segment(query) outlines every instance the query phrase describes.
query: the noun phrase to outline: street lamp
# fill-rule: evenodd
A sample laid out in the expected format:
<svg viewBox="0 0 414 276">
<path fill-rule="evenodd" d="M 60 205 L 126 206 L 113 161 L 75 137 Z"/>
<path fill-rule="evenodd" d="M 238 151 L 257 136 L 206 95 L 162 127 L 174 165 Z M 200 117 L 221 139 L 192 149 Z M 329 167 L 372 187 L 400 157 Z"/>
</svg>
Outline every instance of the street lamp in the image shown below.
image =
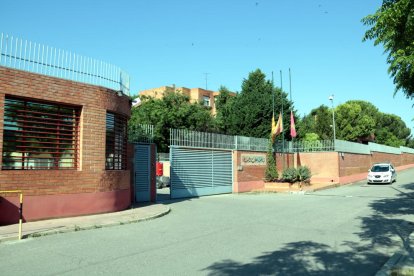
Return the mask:
<svg viewBox="0 0 414 276">
<path fill-rule="evenodd" d="M 329 95 L 329 100 L 331 101 L 332 107 L 332 112 L 333 128 L 333 136 L 334 146 L 335 144 L 336 136 L 335 121 L 334 105 L 333 103 L 334 97 L 333 93 L 330 97 Z"/>
</svg>

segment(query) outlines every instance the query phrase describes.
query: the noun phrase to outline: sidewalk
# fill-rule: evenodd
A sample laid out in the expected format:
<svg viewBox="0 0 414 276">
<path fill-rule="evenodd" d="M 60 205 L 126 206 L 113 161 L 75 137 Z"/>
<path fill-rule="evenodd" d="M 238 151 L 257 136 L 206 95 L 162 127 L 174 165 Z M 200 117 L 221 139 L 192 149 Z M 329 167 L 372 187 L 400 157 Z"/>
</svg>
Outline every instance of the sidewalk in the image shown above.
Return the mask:
<svg viewBox="0 0 414 276">
<path fill-rule="evenodd" d="M 37 237 L 47 235 L 99 228 L 118 225 L 133 223 L 157 218 L 167 214 L 170 212 L 170 207 L 162 204 L 150 204 L 152 205 L 136 206 L 134 208 L 118 212 L 94 215 L 45 220 L 32 222 L 23 223 L 22 228 L 22 238 Z M 9 240 L 14 240 L 18 239 L 18 224 L 12 225 L 0 226 L 0 243 Z"/>
<path fill-rule="evenodd" d="M 300 188 L 298 183 L 293 184 L 289 185 L 289 183 L 266 183 L 264 188 L 260 189 L 253 190 L 252 193 L 273 193 L 271 192 L 278 193 L 298 193 L 313 192 L 322 190 L 329 189 L 341 186 L 341 184 L 337 183 L 313 183 L 310 185 L 305 185 L 305 184 Z"/>
</svg>

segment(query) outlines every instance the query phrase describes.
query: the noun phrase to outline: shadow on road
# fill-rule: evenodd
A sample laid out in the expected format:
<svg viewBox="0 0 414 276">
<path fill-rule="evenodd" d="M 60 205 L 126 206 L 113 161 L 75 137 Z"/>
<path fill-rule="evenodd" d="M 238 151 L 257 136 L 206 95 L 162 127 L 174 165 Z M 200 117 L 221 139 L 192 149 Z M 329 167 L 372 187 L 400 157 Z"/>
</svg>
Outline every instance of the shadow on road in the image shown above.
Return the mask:
<svg viewBox="0 0 414 276">
<path fill-rule="evenodd" d="M 205 269 L 211 275 L 361 275 L 361 271 L 373 271 L 378 265 L 378 254 L 361 251 L 336 252 L 333 248 L 323 244 L 306 241 L 301 241 L 287 244 L 280 250 L 263 254 L 259 256 L 251 263 L 241 263 L 230 260 L 226 260 L 216 263 Z"/>
<path fill-rule="evenodd" d="M 402 186 L 405 191 L 395 187 L 391 187 L 399 192 L 398 196 L 394 198 L 378 200 L 371 203 L 370 206 L 374 211 L 375 215 L 368 217 L 361 217 L 362 225 L 361 232 L 357 234 L 364 240 L 370 241 L 372 246 L 380 245 L 381 246 L 388 246 L 394 244 L 397 237 L 407 251 L 412 253 L 412 249 L 409 240 L 409 236 L 414 229 L 412 222 L 408 217 L 414 215 L 414 183 L 410 183 Z"/>
<path fill-rule="evenodd" d="M 204 269 L 209 275 L 256 275 L 260 274 L 269 275 L 373 275 L 389 258 L 394 252 L 379 251 L 379 249 L 402 244 L 406 250 L 412 253 L 412 249 L 410 245 L 409 236 L 414 227 L 405 216 L 414 214 L 414 182 L 396 189 L 400 192 L 395 198 L 380 198 L 374 201 L 369 205 L 374 214 L 368 217 L 360 217 L 361 223 L 361 231 L 355 234 L 363 241 L 368 242 L 367 246 L 361 246 L 353 242 L 344 242 L 343 246 L 347 247 L 347 251 L 339 251 L 325 244 L 308 241 L 302 241 L 285 244 L 281 249 L 258 256 L 250 263 L 242 263 L 230 259 L 215 263 Z"/>
</svg>

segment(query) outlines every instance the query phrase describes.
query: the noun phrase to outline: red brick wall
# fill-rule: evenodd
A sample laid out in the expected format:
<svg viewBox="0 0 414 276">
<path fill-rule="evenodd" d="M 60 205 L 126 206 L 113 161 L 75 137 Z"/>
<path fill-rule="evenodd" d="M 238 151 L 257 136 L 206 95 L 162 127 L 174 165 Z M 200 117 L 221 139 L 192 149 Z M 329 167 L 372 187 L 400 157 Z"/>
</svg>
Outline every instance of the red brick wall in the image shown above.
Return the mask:
<svg viewBox="0 0 414 276">
<path fill-rule="evenodd" d="M 365 173 L 368 171 L 372 164 L 371 157 L 372 156 L 368 154 L 361 154 L 343 153 L 343 156 L 340 156 L 339 160 L 339 164 L 340 170 L 339 174 L 341 177 L 346 176 L 348 176 L 354 174 Z"/>
<path fill-rule="evenodd" d="M 362 180 L 366 178 L 366 174 L 373 163 L 389 161 L 393 163 L 395 167 L 410 165 L 414 165 L 414 154 L 404 153 L 400 155 L 375 152 L 371 154 L 359 154 L 345 153 L 341 154 L 336 152 L 314 152 L 312 153 L 298 153 L 285 155 L 285 167 L 302 166 L 306 166 L 310 168 L 312 175 L 311 182 L 316 183 L 329 183 L 333 182 L 343 184 Z M 257 152 L 235 151 L 233 156 L 234 164 L 234 187 L 233 192 L 246 192 L 256 189 L 260 189 L 264 187 L 264 174 L 267 166 L 242 166 L 242 170 L 238 170 L 238 167 L 241 163 L 241 154 L 247 153 L 252 154 L 257 154 Z M 283 155 L 276 153 L 276 159 L 279 176 L 281 176 Z"/>
<path fill-rule="evenodd" d="M 401 159 L 402 165 L 414 164 L 414 154 L 404 153 L 401 155 Z"/>
<path fill-rule="evenodd" d="M 0 190 L 22 190 L 25 196 L 55 195 L 68 194 L 106 192 L 130 189 L 130 171 L 105 171 L 105 148 L 106 114 L 107 110 L 130 117 L 130 105 L 128 96 L 119 96 L 112 90 L 100 87 L 27 72 L 0 67 L 0 156 L 2 155 L 4 100 L 6 95 L 29 98 L 35 101 L 45 101 L 54 103 L 76 105 L 82 107 L 80 127 L 80 164 L 77 170 L 58 171 L 50 170 L 45 171 L 33 170 L 0 170 Z"/>
<path fill-rule="evenodd" d="M 276 165 L 279 175 L 280 176 L 281 176 L 283 172 L 283 168 L 295 167 L 295 154 L 288 153 L 284 154 L 279 153 L 275 153 L 275 157 Z"/>
<path fill-rule="evenodd" d="M 264 187 L 264 174 L 266 169 L 266 165 L 242 165 L 242 161 L 241 158 L 242 154 L 250 154 L 255 155 L 266 156 L 266 153 L 261 152 L 241 151 L 233 151 L 233 181 L 234 183 L 233 188 L 233 192 L 247 192 L 256 189 L 260 189 Z"/>
<path fill-rule="evenodd" d="M 300 153 L 296 154 L 295 158 L 297 166 L 307 166 L 310 170 L 312 175 L 311 182 L 339 182 L 338 152 L 313 152 L 311 153 Z"/>
<path fill-rule="evenodd" d="M 241 182 L 252 181 L 263 180 L 264 178 L 264 174 L 266 169 L 266 165 L 243 165 L 241 171 L 238 171 L 238 178 L 237 180 Z M 241 166 L 241 155 L 244 154 L 248 154 L 261 155 L 266 156 L 266 153 L 258 152 L 241 151 L 237 151 L 237 166 Z"/>
<path fill-rule="evenodd" d="M 374 163 L 390 162 L 396 167 L 397 167 L 402 165 L 401 154 L 393 154 L 377 152 L 372 152 L 372 157 L 371 162 Z"/>
</svg>

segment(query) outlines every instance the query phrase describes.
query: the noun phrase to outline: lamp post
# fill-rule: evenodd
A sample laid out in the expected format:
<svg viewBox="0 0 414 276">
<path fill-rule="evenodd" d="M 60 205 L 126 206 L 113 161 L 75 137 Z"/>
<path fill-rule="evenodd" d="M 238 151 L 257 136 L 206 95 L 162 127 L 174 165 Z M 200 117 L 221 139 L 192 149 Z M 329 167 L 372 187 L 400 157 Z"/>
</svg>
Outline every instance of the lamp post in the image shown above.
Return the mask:
<svg viewBox="0 0 414 276">
<path fill-rule="evenodd" d="M 336 134 L 335 123 L 334 102 L 333 104 L 334 97 L 333 93 L 330 97 L 329 95 L 329 100 L 331 101 L 332 109 L 332 113 L 333 129 L 333 143 L 335 147 Z"/>
</svg>

